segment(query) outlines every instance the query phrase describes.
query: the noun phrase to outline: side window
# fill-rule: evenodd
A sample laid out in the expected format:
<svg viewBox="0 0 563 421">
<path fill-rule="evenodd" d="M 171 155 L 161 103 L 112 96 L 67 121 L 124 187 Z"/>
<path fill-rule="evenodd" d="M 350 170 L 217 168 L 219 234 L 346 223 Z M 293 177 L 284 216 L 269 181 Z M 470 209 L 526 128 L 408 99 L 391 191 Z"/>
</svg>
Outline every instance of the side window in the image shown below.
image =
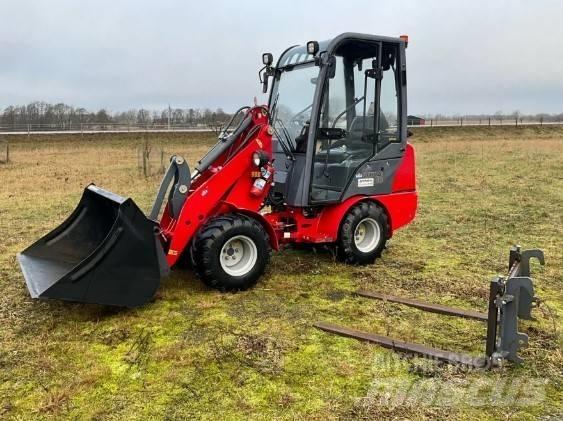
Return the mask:
<svg viewBox="0 0 563 421">
<path fill-rule="evenodd" d="M 399 102 L 397 94 L 398 79 L 397 60 L 398 53 L 396 48 L 392 47 L 384 47 L 382 57 L 383 77 L 381 81 L 380 108 L 380 122 L 379 143 L 382 147 L 389 143 L 395 142 L 399 142 L 400 138 L 398 128 L 398 114 Z"/>
<path fill-rule="evenodd" d="M 376 53 L 374 50 L 374 57 L 358 59 L 353 68 L 354 86 L 354 98 L 358 100 L 364 98 L 356 104 L 354 116 L 356 117 L 351 121 L 350 130 L 361 133 L 365 142 L 372 138 L 374 134 L 374 119 L 375 89 L 375 79 L 365 77 L 366 71 L 371 68 L 375 58 Z"/>
<path fill-rule="evenodd" d="M 316 133 L 312 172 L 311 199 L 316 202 L 330 202 L 339 200 L 356 171 L 361 165 L 374 155 L 375 149 L 374 139 L 375 125 L 376 82 L 372 76 L 374 63 L 378 55 L 378 45 L 367 43 L 355 42 L 344 46 L 342 53 L 335 52 L 335 76 L 325 82 L 321 112 L 320 123 Z"/>
<path fill-rule="evenodd" d="M 346 129 L 347 112 L 346 107 L 345 74 L 344 76 L 342 57 L 336 57 L 336 65 L 334 77 L 328 81 L 328 86 L 325 91 L 325 94 L 323 98 L 323 106 L 321 110 L 321 118 L 320 116 L 321 127 L 332 127 Z"/>
</svg>

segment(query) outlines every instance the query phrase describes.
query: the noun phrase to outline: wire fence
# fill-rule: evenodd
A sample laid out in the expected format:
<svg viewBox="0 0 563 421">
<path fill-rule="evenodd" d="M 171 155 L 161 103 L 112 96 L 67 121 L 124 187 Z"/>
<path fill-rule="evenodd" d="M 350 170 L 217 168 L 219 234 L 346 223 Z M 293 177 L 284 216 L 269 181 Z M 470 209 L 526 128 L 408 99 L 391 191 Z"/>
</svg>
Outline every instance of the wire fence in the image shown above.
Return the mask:
<svg viewBox="0 0 563 421">
<path fill-rule="evenodd" d="M 200 124 L 196 125 L 188 124 L 161 124 L 151 123 L 141 124 L 137 123 L 133 124 L 125 123 L 68 123 L 66 124 L 13 124 L 0 126 L 0 133 L 7 134 L 32 134 L 36 133 L 40 134 L 51 133 L 86 133 L 145 132 L 172 132 L 176 131 L 181 132 L 185 131 L 198 132 L 217 132 L 217 125 L 208 125 Z"/>
<path fill-rule="evenodd" d="M 463 117 L 446 119 L 442 119 L 428 118 L 430 119 L 408 117 L 408 127 L 452 127 L 475 126 L 533 126 L 556 125 L 563 125 L 563 121 L 557 121 L 551 120 L 547 121 L 543 119 L 534 119 L 519 117 Z"/>
<path fill-rule="evenodd" d="M 0 134 L 65 134 L 120 133 L 167 132 L 212 132 L 219 135 L 221 124 L 199 124 L 195 125 L 183 123 L 160 124 L 154 123 L 85 123 L 75 124 L 70 123 L 66 124 L 15 124 L 0 126 Z M 563 121 L 558 121 L 538 119 L 502 117 L 464 117 L 444 119 L 408 117 L 408 127 L 453 127 L 476 126 L 542 126 L 563 125 Z"/>
</svg>

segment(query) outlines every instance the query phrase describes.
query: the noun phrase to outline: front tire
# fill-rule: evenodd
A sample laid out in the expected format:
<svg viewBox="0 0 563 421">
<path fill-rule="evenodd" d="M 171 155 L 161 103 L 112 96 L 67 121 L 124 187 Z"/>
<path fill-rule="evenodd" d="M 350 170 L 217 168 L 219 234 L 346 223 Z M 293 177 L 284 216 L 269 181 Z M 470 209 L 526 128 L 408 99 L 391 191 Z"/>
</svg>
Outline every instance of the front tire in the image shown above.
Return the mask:
<svg viewBox="0 0 563 421">
<path fill-rule="evenodd" d="M 215 218 L 208 222 L 199 232 L 193 243 L 191 251 L 195 265 L 196 271 L 206 285 L 224 291 L 231 291 L 246 290 L 255 284 L 264 272 L 269 259 L 271 249 L 268 235 L 260 223 L 254 219 L 241 214 L 231 214 Z"/>
<path fill-rule="evenodd" d="M 348 212 L 344 218 L 340 229 L 339 242 L 339 255 L 346 263 L 355 264 L 366 264 L 373 263 L 376 258 L 380 257 L 382 252 L 385 247 L 389 233 L 389 227 L 387 215 L 381 207 L 372 202 L 363 202 L 354 207 Z"/>
</svg>

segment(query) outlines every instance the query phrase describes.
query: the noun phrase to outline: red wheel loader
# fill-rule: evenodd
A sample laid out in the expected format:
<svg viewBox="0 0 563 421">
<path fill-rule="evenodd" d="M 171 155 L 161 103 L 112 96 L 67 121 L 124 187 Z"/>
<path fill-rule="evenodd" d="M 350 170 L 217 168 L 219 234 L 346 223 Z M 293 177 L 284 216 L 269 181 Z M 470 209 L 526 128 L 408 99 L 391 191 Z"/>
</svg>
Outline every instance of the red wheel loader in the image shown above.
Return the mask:
<svg viewBox="0 0 563 421">
<path fill-rule="evenodd" d="M 31 296 L 132 307 L 142 305 L 152 298 L 163 276 L 182 260 L 190 265 L 207 285 L 224 291 L 243 290 L 255 284 L 264 271 L 272 249 L 278 250 L 283 243 L 333 244 L 343 261 L 353 264 L 371 263 L 379 256 L 394 231 L 414 220 L 417 204 L 414 148 L 407 142 L 406 37 L 395 38 L 352 33 L 346 33 L 324 42 L 309 41 L 306 45 L 287 48 L 274 66 L 272 55 L 268 53 L 262 56 L 264 66 L 259 73 L 265 94 L 271 84 L 268 106 L 242 107 L 220 135 L 218 141 L 191 172 L 182 156 L 173 156 L 148 218 L 133 202 L 93 185 L 87 187 L 77 208 L 64 223 L 19 254 L 18 258 Z"/>
</svg>

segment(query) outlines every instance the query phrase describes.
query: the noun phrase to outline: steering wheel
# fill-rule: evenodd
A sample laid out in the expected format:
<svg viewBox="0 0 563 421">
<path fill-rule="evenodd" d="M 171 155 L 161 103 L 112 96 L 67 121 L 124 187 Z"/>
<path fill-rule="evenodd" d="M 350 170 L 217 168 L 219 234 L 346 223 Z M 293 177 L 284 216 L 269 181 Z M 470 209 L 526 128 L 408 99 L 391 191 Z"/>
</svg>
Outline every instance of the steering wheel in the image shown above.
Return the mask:
<svg viewBox="0 0 563 421">
<path fill-rule="evenodd" d="M 357 105 L 359 103 L 365 99 L 365 96 L 362 96 L 362 97 L 354 99 L 355 100 L 340 113 L 337 116 L 333 122 L 332 127 L 333 128 L 334 128 L 339 119 L 351 109 Z"/>
<path fill-rule="evenodd" d="M 345 109 L 340 113 L 339 113 L 333 122 L 331 126 L 333 128 L 334 128 L 336 124 L 340 119 L 346 113 L 347 109 Z"/>
</svg>

